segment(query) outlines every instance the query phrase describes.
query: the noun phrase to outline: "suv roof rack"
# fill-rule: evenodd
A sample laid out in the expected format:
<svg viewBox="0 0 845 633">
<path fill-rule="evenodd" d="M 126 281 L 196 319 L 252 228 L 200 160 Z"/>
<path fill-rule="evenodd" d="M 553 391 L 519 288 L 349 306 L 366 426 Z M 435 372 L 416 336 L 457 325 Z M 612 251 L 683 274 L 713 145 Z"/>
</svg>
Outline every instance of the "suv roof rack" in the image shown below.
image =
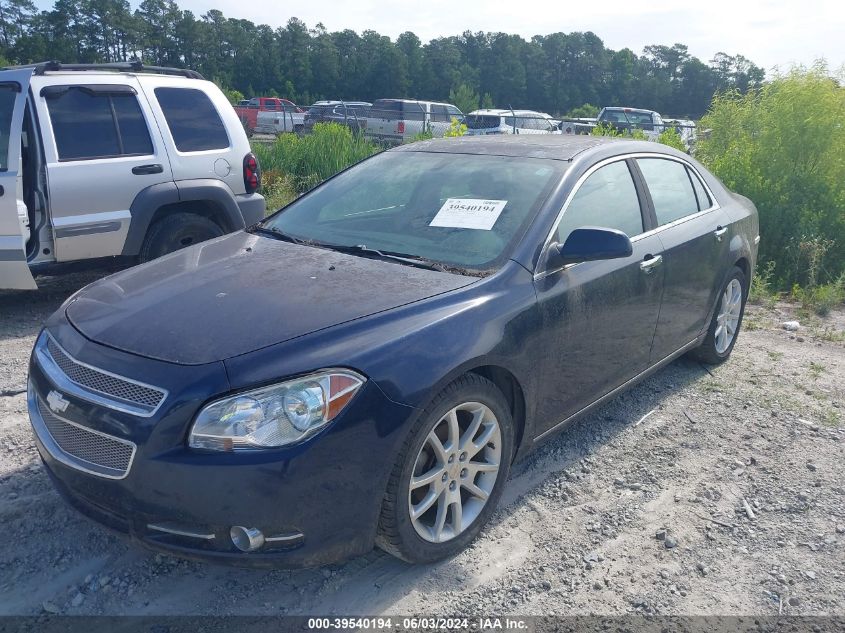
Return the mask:
<svg viewBox="0 0 845 633">
<path fill-rule="evenodd" d="M 38 63 L 7 67 L 7 69 L 14 68 L 33 68 L 36 75 L 42 75 L 46 72 L 53 71 L 85 71 L 90 70 L 139 73 L 149 73 L 180 76 L 193 79 L 205 79 L 200 73 L 193 70 L 170 67 L 152 66 L 145 65 L 139 61 L 116 62 L 110 63 L 76 63 L 64 64 L 58 61 L 47 61 Z"/>
</svg>

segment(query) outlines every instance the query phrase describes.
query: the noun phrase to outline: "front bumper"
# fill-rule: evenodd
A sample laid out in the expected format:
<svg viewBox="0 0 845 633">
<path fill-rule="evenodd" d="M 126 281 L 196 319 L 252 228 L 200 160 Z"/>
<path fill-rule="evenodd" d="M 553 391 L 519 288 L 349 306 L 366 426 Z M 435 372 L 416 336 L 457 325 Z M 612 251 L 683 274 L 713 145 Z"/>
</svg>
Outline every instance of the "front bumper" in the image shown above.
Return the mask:
<svg viewBox="0 0 845 633">
<path fill-rule="evenodd" d="M 172 381 L 162 385 L 170 395 L 155 416 L 143 419 L 103 407 L 65 391 L 61 394 L 68 404 L 60 416 L 72 423 L 137 445 L 128 473 L 123 478 L 111 478 L 81 469 L 60 455 L 42 419 L 47 395 L 59 389 L 34 358 L 30 364 L 29 409 L 40 455 L 58 491 L 67 502 L 86 516 L 132 538 L 148 548 L 189 558 L 256 567 L 303 567 L 329 563 L 361 554 L 373 548 L 381 501 L 393 459 L 413 409 L 389 401 L 375 384 L 368 381 L 347 408 L 325 431 L 298 445 L 273 450 L 235 453 L 203 453 L 187 449 L 185 439 L 194 414 L 205 399 L 192 393 L 180 399 L 180 387 Z M 120 354 L 87 341 L 83 346 L 86 363 L 125 376 L 148 360 L 125 354 L 122 368 L 114 363 Z M 232 543 L 229 532 L 232 526 L 256 527 L 273 540 L 254 552 L 242 553 Z M 187 383 L 190 373 L 203 374 L 200 368 L 180 367 Z M 67 331 L 61 345 L 69 349 L 78 348 L 78 341 L 67 344 Z M 376 420 L 394 420 L 395 425 L 376 424 Z M 208 378 L 210 390 L 220 387 Z"/>
</svg>

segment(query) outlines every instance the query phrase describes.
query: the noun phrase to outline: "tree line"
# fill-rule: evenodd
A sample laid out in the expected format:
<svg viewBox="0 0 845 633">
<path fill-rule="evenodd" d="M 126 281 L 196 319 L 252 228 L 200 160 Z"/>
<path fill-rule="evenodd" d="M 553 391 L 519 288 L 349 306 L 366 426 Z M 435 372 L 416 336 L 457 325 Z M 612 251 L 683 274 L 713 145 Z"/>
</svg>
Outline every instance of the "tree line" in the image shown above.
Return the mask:
<svg viewBox="0 0 845 633">
<path fill-rule="evenodd" d="M 557 33 L 533 36 L 529 41 L 515 34 L 474 32 L 422 42 L 412 31 L 402 33 L 395 41 L 372 30 L 328 32 L 321 23 L 311 28 L 295 17 L 279 28 L 225 16 L 220 10 L 210 10 L 198 17 L 169 0 L 143 0 L 134 11 L 126 0 L 57 0 L 51 10 L 39 11 L 31 0 L 0 0 L 0 52 L 7 62 L 17 64 L 48 60 L 87 63 L 140 59 L 149 64 L 193 68 L 224 87 L 248 96 L 283 96 L 304 104 L 323 98 L 372 100 L 382 97 L 410 97 L 446 100 L 452 97 L 462 109 L 482 104 L 543 110 L 555 114 L 575 113 L 587 115 L 597 106 L 614 104 L 655 109 L 669 116 L 698 118 L 706 111 L 714 93 L 734 89 L 744 92 L 762 85 L 765 72 L 743 56 L 718 53 L 706 63 L 691 55 L 684 44 L 646 46 L 639 56 L 626 47 L 614 52 L 593 32 Z"/>
</svg>

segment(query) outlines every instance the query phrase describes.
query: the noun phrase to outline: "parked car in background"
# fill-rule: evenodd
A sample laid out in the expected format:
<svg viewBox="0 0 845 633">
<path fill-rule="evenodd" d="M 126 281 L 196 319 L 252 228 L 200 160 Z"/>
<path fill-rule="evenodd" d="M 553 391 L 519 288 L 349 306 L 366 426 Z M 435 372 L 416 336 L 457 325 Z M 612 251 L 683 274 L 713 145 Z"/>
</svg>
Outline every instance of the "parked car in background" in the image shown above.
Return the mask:
<svg viewBox="0 0 845 633">
<path fill-rule="evenodd" d="M 560 122 L 558 127 L 561 131 L 561 133 L 570 135 L 575 134 L 590 134 L 592 130 L 597 124 L 597 118 L 581 117 L 583 118 L 567 118 Z"/>
<path fill-rule="evenodd" d="M 669 127 L 673 127 L 680 137 L 688 153 L 692 151 L 697 141 L 697 126 L 695 121 L 686 119 L 664 119 L 664 123 Z"/>
<path fill-rule="evenodd" d="M 304 116 L 304 132 L 310 133 L 316 123 L 333 122 L 348 126 L 353 132 L 362 132 L 366 124 L 366 118 L 372 104 L 368 102 L 352 101 L 319 101 L 310 106 Z"/>
<path fill-rule="evenodd" d="M 235 110 L 242 124 L 248 135 L 251 135 L 257 131 L 258 125 L 258 116 L 260 112 L 288 113 L 304 114 L 304 111 L 291 101 L 275 97 L 255 97 L 248 100 L 247 104 L 235 106 Z M 270 126 L 269 122 L 265 121 L 265 125 Z"/>
<path fill-rule="evenodd" d="M 466 115 L 464 123 L 467 127 L 466 135 L 515 134 L 551 134 L 560 133 L 558 126 L 560 121 L 554 119 L 546 113 L 528 110 L 492 109 L 479 109 Z"/>
<path fill-rule="evenodd" d="M 35 289 L 34 272 L 49 270 L 54 264 L 119 256 L 145 261 L 252 224 L 265 216 L 265 200 L 260 194 L 260 170 L 240 121 L 220 88 L 194 71 L 145 67 L 139 63 L 95 64 L 63 64 L 53 62 L 0 70 L 0 288 Z"/>
<path fill-rule="evenodd" d="M 76 509 L 156 550 L 231 564 L 305 566 L 334 562 L 378 547 L 408 562 L 425 563 L 449 557 L 469 545 L 494 513 L 512 463 L 580 417 L 688 351 L 709 364 L 726 361 L 736 343 L 757 255 L 758 218 L 752 202 L 729 191 L 701 165 L 680 151 L 652 142 L 561 135 L 497 135 L 408 144 L 373 156 L 311 190 L 268 219 L 251 228 L 99 280 L 78 293 L 44 324 L 30 362 L 26 400 L 39 452 L 59 491 Z"/>
<path fill-rule="evenodd" d="M 624 107 L 605 107 L 600 112 L 597 118 L 597 123 L 609 126 L 621 132 L 629 132 L 633 130 L 641 130 L 649 140 L 655 140 L 665 129 L 664 121 L 658 112 L 649 110 Z"/>
<path fill-rule="evenodd" d="M 381 143 L 398 144 L 411 139 L 422 132 L 429 132 L 435 137 L 442 137 L 450 127 L 452 119 L 463 120 L 463 114 L 456 106 L 447 103 L 401 99 L 380 99 L 375 101 L 369 109 L 364 133 L 366 137 Z"/>
<path fill-rule="evenodd" d="M 301 133 L 304 131 L 305 111 L 301 108 L 292 103 L 290 104 L 283 104 L 279 110 L 275 110 L 259 111 L 256 116 L 256 126 L 254 132 L 262 134 Z"/>
</svg>

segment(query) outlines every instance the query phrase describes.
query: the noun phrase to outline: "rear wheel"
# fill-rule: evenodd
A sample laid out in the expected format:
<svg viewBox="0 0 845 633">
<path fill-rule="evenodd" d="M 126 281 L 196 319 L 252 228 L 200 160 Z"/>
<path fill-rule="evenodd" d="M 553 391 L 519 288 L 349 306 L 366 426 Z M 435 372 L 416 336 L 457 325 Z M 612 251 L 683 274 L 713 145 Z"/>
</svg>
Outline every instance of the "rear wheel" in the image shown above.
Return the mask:
<svg viewBox="0 0 845 633">
<path fill-rule="evenodd" d="M 707 334 L 701 346 L 692 351 L 690 355 L 703 362 L 711 364 L 718 364 L 728 359 L 736 342 L 744 313 L 747 291 L 747 285 L 744 272 L 739 267 L 735 267 L 719 295 L 719 302 L 708 329 Z"/>
<path fill-rule="evenodd" d="M 162 218 L 152 225 L 149 230 L 140 251 L 139 260 L 143 263 L 194 244 L 223 235 L 225 233 L 218 224 L 206 217 L 191 213 L 179 213 Z"/>
<path fill-rule="evenodd" d="M 478 534 L 493 512 L 508 474 L 513 450 L 513 423 L 506 399 L 493 383 L 475 374 L 467 374 L 448 386 L 423 413 L 405 444 L 390 479 L 383 504 L 377 541 L 380 548 L 406 561 L 416 563 L 432 562 L 455 554 L 467 546 Z"/>
</svg>

